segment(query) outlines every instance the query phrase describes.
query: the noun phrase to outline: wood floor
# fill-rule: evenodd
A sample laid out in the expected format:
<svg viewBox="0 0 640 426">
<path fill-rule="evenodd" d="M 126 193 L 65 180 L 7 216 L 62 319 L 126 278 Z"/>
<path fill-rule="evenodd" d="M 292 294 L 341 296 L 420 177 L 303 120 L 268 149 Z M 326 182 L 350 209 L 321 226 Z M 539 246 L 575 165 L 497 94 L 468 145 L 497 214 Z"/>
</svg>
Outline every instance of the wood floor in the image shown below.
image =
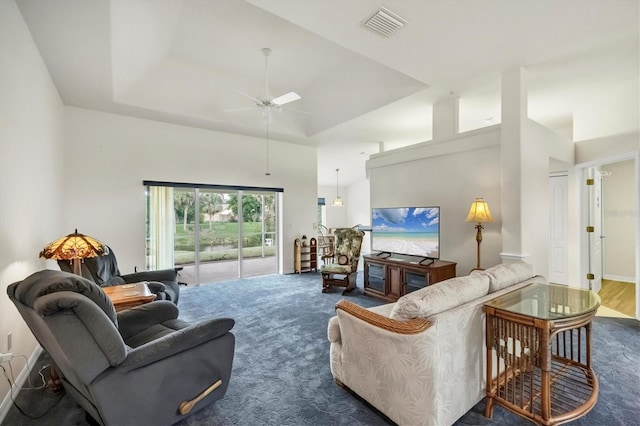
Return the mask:
<svg viewBox="0 0 640 426">
<path fill-rule="evenodd" d="M 624 282 L 602 279 L 602 286 L 599 295 L 601 299 L 602 305 L 620 312 L 635 318 L 635 303 L 636 299 L 635 284 L 633 283 Z"/>
</svg>

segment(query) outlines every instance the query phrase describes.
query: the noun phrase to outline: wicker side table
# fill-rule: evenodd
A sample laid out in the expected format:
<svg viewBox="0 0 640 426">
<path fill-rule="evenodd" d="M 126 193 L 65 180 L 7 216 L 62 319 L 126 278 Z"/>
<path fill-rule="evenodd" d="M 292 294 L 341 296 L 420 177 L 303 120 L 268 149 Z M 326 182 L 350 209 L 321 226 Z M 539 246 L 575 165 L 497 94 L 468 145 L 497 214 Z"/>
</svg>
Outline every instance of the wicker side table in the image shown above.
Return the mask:
<svg viewBox="0 0 640 426">
<path fill-rule="evenodd" d="M 541 425 L 555 425 L 581 417 L 591 410 L 597 401 L 598 393 L 598 381 L 593 370 L 591 360 L 591 322 L 600 304 L 600 299 L 594 292 L 562 286 L 536 283 L 494 299 L 485 304 L 486 320 L 487 382 L 486 417 L 492 418 L 494 402 Z"/>
</svg>

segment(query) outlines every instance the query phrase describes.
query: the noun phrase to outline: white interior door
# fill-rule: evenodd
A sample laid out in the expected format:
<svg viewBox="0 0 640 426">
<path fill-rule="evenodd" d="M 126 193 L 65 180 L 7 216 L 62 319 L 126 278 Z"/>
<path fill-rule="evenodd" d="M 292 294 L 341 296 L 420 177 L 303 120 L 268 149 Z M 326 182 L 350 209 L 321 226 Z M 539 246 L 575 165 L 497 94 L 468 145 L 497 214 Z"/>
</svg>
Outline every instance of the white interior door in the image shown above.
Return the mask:
<svg viewBox="0 0 640 426">
<path fill-rule="evenodd" d="M 588 272 L 593 275 L 589 282 L 589 288 L 598 293 L 601 289 L 603 269 L 602 260 L 602 197 L 602 179 L 600 171 L 595 168 L 588 168 L 588 178 L 593 180 L 592 184 L 588 185 L 588 226 L 592 227 L 592 232 L 587 232 L 589 244 L 589 257 Z"/>
<path fill-rule="evenodd" d="M 568 283 L 568 175 L 555 175 L 550 177 L 549 181 L 550 185 L 550 240 L 549 281 L 553 283 L 567 285 Z"/>
</svg>

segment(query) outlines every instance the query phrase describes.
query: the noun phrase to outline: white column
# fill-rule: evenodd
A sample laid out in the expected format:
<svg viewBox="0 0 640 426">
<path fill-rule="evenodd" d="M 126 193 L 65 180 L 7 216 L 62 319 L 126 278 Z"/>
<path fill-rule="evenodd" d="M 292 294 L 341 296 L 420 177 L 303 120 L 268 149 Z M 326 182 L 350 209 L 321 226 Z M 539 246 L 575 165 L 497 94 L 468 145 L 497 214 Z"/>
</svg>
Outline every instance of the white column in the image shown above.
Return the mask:
<svg viewBox="0 0 640 426">
<path fill-rule="evenodd" d="M 502 251 L 501 256 L 504 262 L 509 262 L 526 259 L 527 255 L 523 252 L 522 225 L 521 219 L 523 202 L 523 164 L 522 159 L 523 145 L 523 135 L 527 117 L 527 91 L 525 79 L 525 72 L 521 67 L 502 73 L 502 109 L 501 142 L 502 178 Z"/>
<path fill-rule="evenodd" d="M 450 139 L 451 138 L 459 133 L 459 99 L 454 97 L 441 101 L 440 101 L 433 105 L 433 121 L 432 125 L 433 139 L 435 141 Z"/>
</svg>

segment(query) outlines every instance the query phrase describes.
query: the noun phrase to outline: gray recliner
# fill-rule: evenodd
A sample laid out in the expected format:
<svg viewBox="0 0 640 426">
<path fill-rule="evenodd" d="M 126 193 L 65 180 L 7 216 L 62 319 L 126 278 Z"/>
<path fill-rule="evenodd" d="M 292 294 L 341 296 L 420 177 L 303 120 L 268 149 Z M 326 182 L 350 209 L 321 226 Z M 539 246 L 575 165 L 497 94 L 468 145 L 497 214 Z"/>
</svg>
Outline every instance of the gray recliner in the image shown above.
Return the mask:
<svg viewBox="0 0 640 426">
<path fill-rule="evenodd" d="M 156 301 L 117 313 L 109 299 L 97 284 L 76 275 L 61 271 L 43 270 L 9 286 L 7 293 L 42 347 L 49 353 L 61 374 L 64 388 L 96 421 L 103 425 L 170 425 L 183 419 L 190 412 L 196 411 L 223 397 L 229 384 L 235 347 L 235 336 L 230 332 L 235 320 L 227 318 L 206 320 L 192 325 L 179 319 L 176 305 L 168 301 Z"/>
<path fill-rule="evenodd" d="M 150 271 L 144 271 L 125 275 L 121 275 L 114 252 L 109 246 L 108 251 L 106 255 L 83 259 L 81 269 L 82 276 L 94 282 L 102 287 L 109 286 L 146 281 L 151 292 L 156 294 L 156 300 L 169 300 L 177 304 L 179 296 L 179 286 L 177 278 L 177 273 L 175 269 L 170 269 Z M 73 265 L 68 261 L 62 260 L 58 260 L 58 264 L 61 270 L 67 272 L 73 273 Z"/>
</svg>

